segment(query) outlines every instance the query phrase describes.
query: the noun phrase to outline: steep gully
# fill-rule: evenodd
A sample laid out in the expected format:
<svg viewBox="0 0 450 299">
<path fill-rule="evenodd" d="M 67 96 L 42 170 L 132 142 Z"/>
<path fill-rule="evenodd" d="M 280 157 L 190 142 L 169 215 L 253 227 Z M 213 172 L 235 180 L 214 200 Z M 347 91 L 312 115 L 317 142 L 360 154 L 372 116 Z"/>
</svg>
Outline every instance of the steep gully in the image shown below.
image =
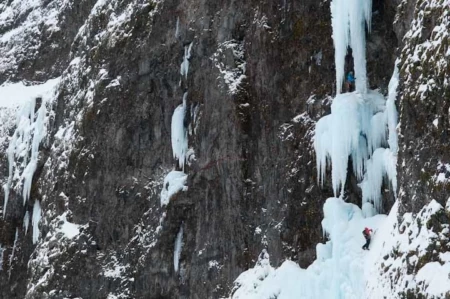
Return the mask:
<svg viewBox="0 0 450 299">
<path fill-rule="evenodd" d="M 263 252 L 254 268 L 243 273 L 236 281 L 233 298 L 292 298 L 369 298 L 365 288 L 375 263 L 378 254 L 366 255 L 361 248 L 363 241 L 361 232 L 367 225 L 375 230 L 388 220 L 385 215 L 377 215 L 383 208 L 381 191 L 386 177 L 395 196 L 397 188 L 397 113 L 395 105 L 399 76 L 396 67 L 390 83 L 387 100 L 377 91 L 368 89 L 366 65 L 366 25 L 370 32 L 372 13 L 371 1 L 357 1 L 346 6 L 346 1 L 331 1 L 333 35 L 335 50 L 337 95 L 333 100 L 331 107 L 331 114 L 320 119 L 316 124 L 314 143 L 317 159 L 318 182 L 322 185 L 326 176 L 327 164 L 331 165 L 333 190 L 336 197 L 328 199 L 324 206 L 324 219 L 321 224 L 329 239 L 328 243 L 317 245 L 317 260 L 304 271 L 292 262 L 286 262 L 276 270 L 270 266 L 268 252 Z M 362 208 L 344 201 L 344 189 L 349 172 L 353 172 L 362 190 Z M 356 79 L 356 92 L 341 94 L 341 87 L 343 83 L 346 58 L 350 45 L 352 49 Z M 373 247 L 378 251 L 386 233 L 383 229 L 374 239 Z M 348 156 L 352 162 L 349 170 Z"/>
</svg>

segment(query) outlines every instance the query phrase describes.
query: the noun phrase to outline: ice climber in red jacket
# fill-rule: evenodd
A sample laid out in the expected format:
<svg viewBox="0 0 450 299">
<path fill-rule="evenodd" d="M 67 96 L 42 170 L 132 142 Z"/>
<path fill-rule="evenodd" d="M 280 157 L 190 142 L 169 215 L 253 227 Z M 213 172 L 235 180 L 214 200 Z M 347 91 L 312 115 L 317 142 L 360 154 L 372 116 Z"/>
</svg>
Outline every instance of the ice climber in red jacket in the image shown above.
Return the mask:
<svg viewBox="0 0 450 299">
<path fill-rule="evenodd" d="M 369 246 L 371 241 L 371 233 L 373 232 L 372 229 L 370 229 L 366 227 L 363 231 L 363 234 L 366 240 L 366 242 L 364 246 L 361 248 L 364 250 L 369 250 Z"/>
</svg>

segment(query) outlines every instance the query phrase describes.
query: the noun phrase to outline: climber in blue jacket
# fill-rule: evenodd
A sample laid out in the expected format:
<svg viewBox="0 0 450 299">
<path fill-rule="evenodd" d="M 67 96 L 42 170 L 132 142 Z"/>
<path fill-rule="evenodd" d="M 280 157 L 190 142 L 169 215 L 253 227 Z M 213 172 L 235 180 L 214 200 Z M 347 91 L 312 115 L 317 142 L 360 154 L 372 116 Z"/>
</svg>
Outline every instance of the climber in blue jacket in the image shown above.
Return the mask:
<svg viewBox="0 0 450 299">
<path fill-rule="evenodd" d="M 355 78 L 353 72 L 354 71 L 350 71 L 347 75 L 347 88 L 348 92 L 350 92 L 354 91 L 355 87 Z"/>
</svg>

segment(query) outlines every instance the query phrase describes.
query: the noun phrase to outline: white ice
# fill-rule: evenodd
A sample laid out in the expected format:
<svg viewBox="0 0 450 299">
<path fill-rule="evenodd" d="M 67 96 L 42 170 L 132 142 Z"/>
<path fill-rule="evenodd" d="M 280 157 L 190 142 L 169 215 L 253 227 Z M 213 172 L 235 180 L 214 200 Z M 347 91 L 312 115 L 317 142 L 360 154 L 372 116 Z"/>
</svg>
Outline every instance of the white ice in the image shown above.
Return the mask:
<svg viewBox="0 0 450 299">
<path fill-rule="evenodd" d="M 29 212 L 27 211 L 26 211 L 23 221 L 23 226 L 25 230 L 25 235 L 27 234 L 29 226 L 30 218 Z"/>
<path fill-rule="evenodd" d="M 349 45 L 352 49 L 353 53 L 356 83 L 356 90 L 362 93 L 367 92 L 366 49 L 366 32 L 365 34 L 366 24 L 370 31 L 372 12 L 372 0 L 332 0 L 331 5 L 333 37 L 335 50 L 336 79 L 337 89 L 337 94 L 341 93 L 342 85 L 345 74 L 345 58 Z"/>
<path fill-rule="evenodd" d="M 193 44 L 192 41 L 189 45 L 184 47 L 184 52 L 183 61 L 180 67 L 180 74 L 186 78 L 187 80 L 189 68 L 189 61 L 191 57 L 191 53 Z"/>
<path fill-rule="evenodd" d="M 178 272 L 179 268 L 179 264 L 181 253 L 182 248 L 183 244 L 183 226 L 181 226 L 179 231 L 176 237 L 174 248 L 174 268 L 175 272 Z"/>
<path fill-rule="evenodd" d="M 381 192 L 384 178 L 388 178 L 393 191 L 397 190 L 397 172 L 396 170 L 397 156 L 389 149 L 378 148 L 373 154 L 366 164 L 366 170 L 363 182 L 361 182 L 360 186 L 362 190 L 362 203 L 372 203 L 377 211 L 381 211 L 382 202 L 381 201 Z"/>
<path fill-rule="evenodd" d="M 184 124 L 185 116 L 187 112 L 186 109 L 187 93 L 185 93 L 183 97 L 183 103 L 176 108 L 174 112 L 172 117 L 171 130 L 171 141 L 173 154 L 174 158 L 178 160 L 179 167 L 183 170 L 186 162 L 186 154 L 188 150 L 188 131 Z"/>
<path fill-rule="evenodd" d="M 373 117 L 371 121 L 372 133 L 370 146 L 373 152 L 370 159 L 366 161 L 364 179 L 360 185 L 362 192 L 362 202 L 363 206 L 368 203 L 371 203 L 377 211 L 381 211 L 382 204 L 381 199 L 381 191 L 384 179 L 387 178 L 394 195 L 396 195 L 397 187 L 397 154 L 398 148 L 397 133 L 396 129 L 397 125 L 397 112 L 395 104 L 397 94 L 397 90 L 399 78 L 398 68 L 396 66 L 389 85 L 388 99 L 387 98 L 385 111 L 380 112 Z M 387 148 L 379 148 L 386 143 L 390 146 Z M 388 136 L 385 135 L 388 131 Z"/>
<path fill-rule="evenodd" d="M 22 186 L 22 190 L 17 190 L 22 194 L 24 203 L 29 199 L 33 176 L 37 166 L 39 150 L 39 145 L 45 137 L 47 133 L 47 105 L 53 98 L 54 90 L 61 79 L 57 78 L 48 81 L 43 84 L 31 86 L 26 86 L 21 83 L 9 84 L 3 84 L 0 88 L 0 92 L 4 92 L 0 97 L 0 106 L 9 107 L 16 105 L 21 107 L 17 112 L 16 121 L 16 128 L 10 140 L 7 152 L 9 168 L 9 173 L 7 183 L 3 186 L 5 195 L 4 202 L 3 216 L 6 216 L 8 202 L 10 190 L 16 181 L 16 186 Z M 40 108 L 35 113 L 36 103 L 36 97 L 42 99 Z M 13 103 L 17 100 L 17 105 Z"/>
<path fill-rule="evenodd" d="M 397 97 L 397 90 L 399 83 L 399 71 L 397 65 L 400 62 L 396 61 L 396 65 L 388 87 L 388 98 L 386 104 L 386 114 L 388 126 L 388 130 L 389 134 L 388 137 L 388 141 L 389 147 L 393 153 L 397 153 L 398 149 L 398 140 L 397 131 L 398 115 L 395 102 Z"/>
<path fill-rule="evenodd" d="M 41 217 L 41 206 L 39 200 L 35 200 L 33 208 L 32 219 L 33 233 L 32 238 L 33 244 L 36 244 L 39 238 L 39 224 Z"/>
<path fill-rule="evenodd" d="M 337 95 L 332 104 L 331 109 L 331 114 L 322 118 L 317 122 L 314 140 L 314 146 L 316 153 L 316 159 L 319 183 L 323 185 L 327 164 L 331 164 L 333 189 L 336 197 L 341 193 L 347 179 L 348 158 L 351 157 L 353 164 L 353 170 L 359 180 L 363 178 L 365 164 L 372 152 L 373 148 L 382 143 L 382 137 L 385 136 L 386 127 L 385 122 L 381 125 L 376 122 L 379 117 L 379 113 L 383 112 L 385 108 L 385 101 L 383 96 L 377 92 L 373 91 L 369 91 L 365 95 L 358 92 L 348 93 Z M 375 117 L 375 121 L 371 120 Z"/>
</svg>

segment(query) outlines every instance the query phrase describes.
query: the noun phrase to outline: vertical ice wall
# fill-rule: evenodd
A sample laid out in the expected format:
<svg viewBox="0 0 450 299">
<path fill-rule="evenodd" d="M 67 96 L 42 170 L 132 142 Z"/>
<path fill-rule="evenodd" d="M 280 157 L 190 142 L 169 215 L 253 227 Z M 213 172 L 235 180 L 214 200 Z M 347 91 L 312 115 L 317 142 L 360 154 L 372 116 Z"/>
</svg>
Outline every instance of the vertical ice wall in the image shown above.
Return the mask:
<svg viewBox="0 0 450 299">
<path fill-rule="evenodd" d="M 376 210 L 380 211 L 382 206 L 381 197 L 381 190 L 383 183 L 383 178 L 387 177 L 395 194 L 397 187 L 397 173 L 396 169 L 398 145 L 396 128 L 397 126 L 397 112 L 395 104 L 399 79 L 398 67 L 395 67 L 388 89 L 388 97 L 386 103 L 386 108 L 382 115 L 382 117 L 376 126 L 380 130 L 383 128 L 388 131 L 388 135 L 384 137 L 390 147 L 384 148 L 378 148 L 375 150 L 366 164 L 366 169 L 363 182 L 360 185 L 362 192 L 362 200 L 363 206 L 369 203 L 373 203 Z"/>
<path fill-rule="evenodd" d="M 396 135 L 397 115 L 395 106 L 396 90 L 398 83 L 398 69 L 395 70 L 389 86 L 389 94 L 386 101 L 380 93 L 367 89 L 365 49 L 366 45 L 365 32 L 366 26 L 370 28 L 372 4 L 372 0 L 332 0 L 331 5 L 333 35 L 335 50 L 337 90 L 338 94 L 333 101 L 330 114 L 319 120 L 316 126 L 314 144 L 316 155 L 318 178 L 319 184 L 323 184 L 328 163 L 331 165 L 332 183 L 335 196 L 343 196 L 348 171 L 348 158 L 352 160 L 353 170 L 359 182 L 363 195 L 362 202 L 365 216 L 371 216 L 375 210 L 381 211 L 381 190 L 384 178 L 388 178 L 395 192 L 397 186 L 396 173 L 397 133 Z M 353 52 L 357 92 L 340 94 L 342 83 L 344 79 L 345 59 L 348 45 L 352 48 Z"/>
<path fill-rule="evenodd" d="M 364 176 L 365 164 L 375 148 L 379 147 L 386 140 L 380 140 L 385 136 L 386 124 L 379 124 L 380 117 L 380 113 L 383 114 L 385 109 L 385 101 L 383 96 L 376 92 L 370 91 L 365 94 L 355 93 L 347 93 L 338 95 L 333 100 L 331 108 L 331 114 L 323 117 L 317 122 L 315 133 L 314 144 L 316 155 L 318 178 L 319 182 L 322 186 L 325 176 L 327 164 L 331 164 L 333 191 L 337 197 L 343 190 L 346 181 L 348 168 L 348 161 L 349 157 L 352 159 L 353 171 L 360 181 Z"/>
<path fill-rule="evenodd" d="M 371 25 L 372 7 L 372 0 L 332 0 L 331 5 L 333 36 L 335 51 L 336 81 L 337 87 L 337 94 L 341 93 L 345 74 L 345 57 L 349 46 L 352 48 L 354 61 L 356 82 L 356 90 L 362 93 L 367 92 L 366 59 L 366 54 L 365 50 L 366 44 L 366 37 L 365 35 L 366 23 L 369 30 Z"/>
<path fill-rule="evenodd" d="M 24 104 L 17 114 L 16 129 L 12 137 L 11 138 L 7 152 L 9 168 L 9 173 L 7 183 L 3 186 L 5 193 L 3 215 L 5 219 L 7 209 L 7 205 L 9 197 L 9 192 L 14 179 L 18 179 L 19 174 L 15 171 L 17 167 L 15 164 L 16 157 L 22 158 L 22 167 L 28 168 L 28 172 L 31 170 L 32 166 L 28 167 L 29 150 L 35 125 L 35 111 L 36 101 L 34 98 Z M 28 192 L 24 193 L 24 204 L 28 196 Z M 21 175 L 20 177 L 21 181 L 23 178 Z M 39 109 L 42 110 L 43 106 Z"/>
<path fill-rule="evenodd" d="M 323 117 L 317 122 L 315 132 L 314 145 L 316 153 L 317 174 L 319 185 L 323 184 L 328 164 L 331 166 L 332 184 L 335 196 L 342 196 L 347 177 L 347 171 L 353 171 L 357 178 L 361 182 L 360 186 L 363 194 L 362 203 L 372 203 L 379 212 L 381 205 L 381 190 L 384 177 L 388 178 L 394 191 L 397 186 L 396 177 L 397 137 L 396 133 L 397 119 L 397 114 L 395 106 L 396 89 L 398 80 L 398 73 L 396 70 L 390 85 L 388 100 L 386 101 L 382 95 L 374 91 L 369 91 L 365 94 L 357 93 L 348 93 L 337 95 L 331 106 L 331 114 Z M 352 159 L 353 169 L 348 169 L 348 158 Z"/>
<path fill-rule="evenodd" d="M 400 61 L 396 61 L 396 65 L 394 69 L 394 72 L 389 84 L 388 91 L 388 97 L 386 105 L 387 112 L 388 132 L 388 141 L 389 147 L 393 153 L 397 153 L 398 149 L 398 138 L 396 129 L 398 121 L 398 115 L 395 103 L 397 96 L 397 90 L 399 83 L 399 70 L 397 65 Z"/>
<path fill-rule="evenodd" d="M 9 173 L 7 181 L 3 186 L 5 195 L 4 200 L 3 218 L 5 218 L 7 211 L 7 206 L 11 188 L 16 189 L 23 198 L 23 205 L 29 199 L 30 195 L 33 176 L 38 164 L 39 147 L 47 133 L 47 117 L 48 113 L 47 106 L 53 98 L 53 92 L 60 80 L 59 78 L 49 80 L 43 84 L 31 86 L 25 86 L 21 83 L 11 84 L 1 89 L 3 91 L 7 88 L 6 93 L 1 95 L 1 100 L 6 102 L 17 100 L 24 103 L 18 111 L 16 118 L 16 129 L 11 137 L 7 151 L 9 169 Z M 41 105 L 36 113 L 36 99 L 41 98 Z"/>
<path fill-rule="evenodd" d="M 45 120 L 47 113 L 46 103 L 42 103 L 40 108 L 38 111 L 37 116 L 34 122 L 34 132 L 32 141 L 31 146 L 31 156 L 30 160 L 27 165 L 23 171 L 22 175 L 23 179 L 23 188 L 22 192 L 24 204 L 29 199 L 30 195 L 33 176 L 35 171 L 36 171 L 38 159 L 39 150 L 39 146 L 42 141 L 46 135 L 47 132 Z M 34 114 L 34 110 L 32 113 Z"/>
</svg>

